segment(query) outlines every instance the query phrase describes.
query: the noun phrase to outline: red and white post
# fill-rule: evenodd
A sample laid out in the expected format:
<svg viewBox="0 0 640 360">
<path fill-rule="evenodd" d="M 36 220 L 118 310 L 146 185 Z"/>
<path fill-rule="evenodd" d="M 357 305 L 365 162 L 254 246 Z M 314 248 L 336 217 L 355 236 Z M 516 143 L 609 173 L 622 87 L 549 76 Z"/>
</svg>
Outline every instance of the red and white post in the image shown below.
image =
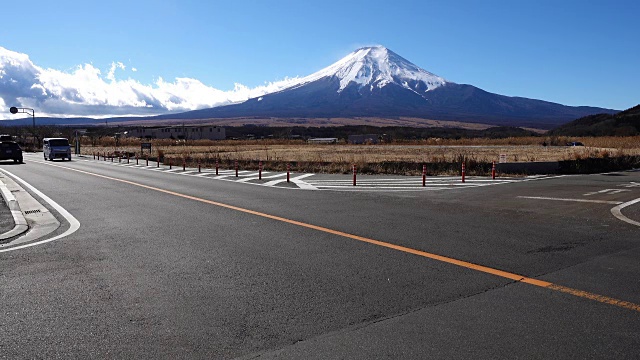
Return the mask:
<svg viewBox="0 0 640 360">
<path fill-rule="evenodd" d="M 235 160 L 235 177 L 238 177 L 238 168 L 239 170 L 238 164 L 238 160 Z"/>
<path fill-rule="evenodd" d="M 259 161 L 259 180 L 263 179 L 262 178 L 262 172 L 263 166 L 262 161 Z"/>
<path fill-rule="evenodd" d="M 201 163 L 199 159 L 198 161 L 198 173 L 202 172 L 201 171 Z"/>
<path fill-rule="evenodd" d="M 356 164 L 354 164 L 352 165 L 353 179 L 353 186 L 356 186 L 357 167 Z"/>
<path fill-rule="evenodd" d="M 186 160 L 187 159 L 183 158 L 182 166 L 182 170 L 185 171 L 186 169 Z"/>
<path fill-rule="evenodd" d="M 466 176 L 465 168 L 465 164 L 463 161 L 462 166 L 462 183 L 466 182 L 465 181 L 465 174 Z"/>
<path fill-rule="evenodd" d="M 215 174 L 218 175 L 219 175 L 219 161 L 216 157 L 215 164 Z"/>
<path fill-rule="evenodd" d="M 492 169 L 491 173 L 492 175 L 492 179 L 495 179 L 496 177 L 496 165 L 494 160 L 492 163 Z"/>
<path fill-rule="evenodd" d="M 147 155 L 146 155 L 146 166 L 148 166 L 149 162 L 148 164 L 149 160 L 149 156 Z"/>
<path fill-rule="evenodd" d="M 422 176 L 422 186 L 425 187 L 426 185 L 426 165 L 423 165 Z"/>
<path fill-rule="evenodd" d="M 287 177 L 286 175 L 287 183 L 291 182 L 290 181 L 290 165 L 291 164 L 287 163 Z"/>
</svg>

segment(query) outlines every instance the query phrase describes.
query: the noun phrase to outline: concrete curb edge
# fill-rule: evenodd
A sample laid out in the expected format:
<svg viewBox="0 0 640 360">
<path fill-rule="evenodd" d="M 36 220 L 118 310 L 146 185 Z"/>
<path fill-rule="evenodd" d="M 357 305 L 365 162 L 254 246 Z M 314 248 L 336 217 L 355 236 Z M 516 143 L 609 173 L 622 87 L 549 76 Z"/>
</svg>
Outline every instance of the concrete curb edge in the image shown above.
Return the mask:
<svg viewBox="0 0 640 360">
<path fill-rule="evenodd" d="M 0 181 L 0 191 L 4 200 L 8 205 L 14 220 L 15 226 L 10 230 L 0 235 L 0 240 L 5 240 L 22 234 L 26 232 L 29 228 L 27 221 L 24 216 L 15 197 L 8 188 L 6 184 L 2 181 Z"/>
</svg>

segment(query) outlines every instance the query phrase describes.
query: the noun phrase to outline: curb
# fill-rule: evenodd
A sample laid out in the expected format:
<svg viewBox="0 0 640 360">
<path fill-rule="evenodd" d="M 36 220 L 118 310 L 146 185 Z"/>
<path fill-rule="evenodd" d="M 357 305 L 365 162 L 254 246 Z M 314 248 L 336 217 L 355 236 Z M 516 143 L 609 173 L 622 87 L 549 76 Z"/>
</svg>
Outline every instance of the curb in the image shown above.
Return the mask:
<svg viewBox="0 0 640 360">
<path fill-rule="evenodd" d="M 7 177 L 2 177 L 0 183 L 0 191 L 12 214 L 15 224 L 14 228 L 0 235 L 0 241 L 8 239 L 22 234 L 26 232 L 29 228 L 27 221 L 24 216 L 14 195 L 8 188 L 4 181 L 6 181 Z"/>
</svg>

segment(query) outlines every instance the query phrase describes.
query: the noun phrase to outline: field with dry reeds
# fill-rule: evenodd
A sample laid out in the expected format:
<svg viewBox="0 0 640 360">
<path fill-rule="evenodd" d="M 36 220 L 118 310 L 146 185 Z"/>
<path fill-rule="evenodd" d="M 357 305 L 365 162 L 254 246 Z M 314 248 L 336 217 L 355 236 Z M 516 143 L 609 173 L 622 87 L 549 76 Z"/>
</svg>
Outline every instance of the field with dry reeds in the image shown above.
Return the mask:
<svg viewBox="0 0 640 360">
<path fill-rule="evenodd" d="M 458 171 L 458 164 L 465 160 L 470 172 L 485 173 L 493 160 L 498 161 L 501 154 L 505 154 L 508 162 L 567 161 L 575 160 L 616 158 L 626 156 L 640 156 L 640 136 L 630 137 L 604 137 L 582 138 L 552 137 L 523 137 L 499 139 L 429 139 L 417 141 L 375 145 L 327 144 L 309 144 L 300 140 L 235 140 L 217 141 L 199 140 L 193 141 L 151 140 L 153 151 L 141 153 L 140 139 L 122 139 L 102 138 L 94 146 L 88 141 L 82 146 L 82 153 L 88 155 L 96 153 L 126 153 L 143 157 L 147 155 L 153 159 L 159 158 L 163 163 L 182 164 L 183 159 L 190 167 L 199 163 L 206 167 L 213 167 L 216 160 L 224 167 L 230 167 L 237 160 L 245 170 L 257 168 L 259 160 L 263 162 L 266 169 L 283 170 L 290 162 L 296 171 L 343 173 L 350 171 L 351 165 L 355 163 L 362 172 L 371 173 L 417 174 L 421 171 L 421 164 L 428 164 L 432 173 L 454 173 Z M 568 142 L 580 141 L 586 146 L 566 146 Z"/>
</svg>

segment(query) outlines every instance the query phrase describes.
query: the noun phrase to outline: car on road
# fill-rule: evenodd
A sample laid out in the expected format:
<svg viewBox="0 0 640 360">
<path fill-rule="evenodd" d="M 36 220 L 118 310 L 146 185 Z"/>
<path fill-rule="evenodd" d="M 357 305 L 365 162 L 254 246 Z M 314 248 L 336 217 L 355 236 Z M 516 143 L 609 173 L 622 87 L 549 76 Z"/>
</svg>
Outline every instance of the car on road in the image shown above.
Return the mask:
<svg viewBox="0 0 640 360">
<path fill-rule="evenodd" d="M 60 157 L 63 161 L 66 157 L 71 161 L 71 148 L 69 142 L 67 138 L 43 138 L 43 155 L 45 160 L 52 160 Z"/>
<path fill-rule="evenodd" d="M 0 141 L 0 160 L 12 160 L 16 163 L 23 163 L 23 158 L 22 150 L 16 142 L 12 141 Z"/>
</svg>

